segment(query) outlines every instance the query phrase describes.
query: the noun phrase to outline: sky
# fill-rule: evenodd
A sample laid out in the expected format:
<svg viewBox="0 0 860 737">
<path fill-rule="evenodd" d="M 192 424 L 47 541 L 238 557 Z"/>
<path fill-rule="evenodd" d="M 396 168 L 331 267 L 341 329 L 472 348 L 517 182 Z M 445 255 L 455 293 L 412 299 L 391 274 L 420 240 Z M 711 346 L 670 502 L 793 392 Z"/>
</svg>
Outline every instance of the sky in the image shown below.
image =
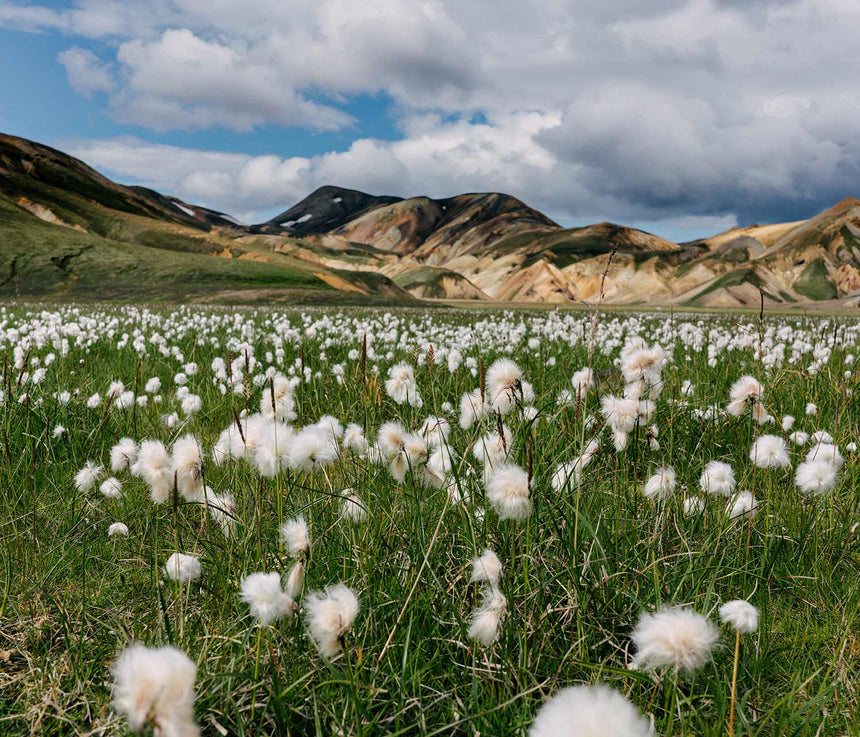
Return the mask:
<svg viewBox="0 0 860 737">
<path fill-rule="evenodd" d="M 639 227 L 680 242 L 735 226 L 802 219 L 860 191 L 860 43 L 860 3 L 855 0 L 224 0 L 83 0 L 39 3 L 0 1 L 0 131 L 49 144 L 78 157 L 118 182 L 143 184 L 254 223 L 266 220 L 326 183 L 387 195 L 444 197 L 464 192 L 499 191 L 512 194 L 568 227 L 607 220 Z"/>
</svg>

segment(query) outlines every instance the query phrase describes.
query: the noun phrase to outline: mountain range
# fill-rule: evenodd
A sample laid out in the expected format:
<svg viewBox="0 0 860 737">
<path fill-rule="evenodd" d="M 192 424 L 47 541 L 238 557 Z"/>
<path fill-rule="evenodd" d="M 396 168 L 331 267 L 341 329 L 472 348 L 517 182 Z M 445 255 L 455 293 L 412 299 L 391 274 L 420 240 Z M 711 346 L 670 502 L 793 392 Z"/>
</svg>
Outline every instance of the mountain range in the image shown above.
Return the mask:
<svg viewBox="0 0 860 737">
<path fill-rule="evenodd" d="M 115 183 L 79 160 L 42 144 L 0 134 L 0 294 L 75 299 L 97 298 L 277 303 L 342 302 L 400 303 L 431 299 L 504 302 L 652 304 L 712 307 L 779 305 L 860 306 L 860 201 L 848 198 L 808 220 L 733 229 L 706 239 L 677 244 L 640 230 L 607 222 L 567 229 L 514 197 L 499 193 L 463 194 L 448 198 L 378 196 L 327 185 L 265 223 L 244 226 L 228 215 L 144 188 Z"/>
</svg>

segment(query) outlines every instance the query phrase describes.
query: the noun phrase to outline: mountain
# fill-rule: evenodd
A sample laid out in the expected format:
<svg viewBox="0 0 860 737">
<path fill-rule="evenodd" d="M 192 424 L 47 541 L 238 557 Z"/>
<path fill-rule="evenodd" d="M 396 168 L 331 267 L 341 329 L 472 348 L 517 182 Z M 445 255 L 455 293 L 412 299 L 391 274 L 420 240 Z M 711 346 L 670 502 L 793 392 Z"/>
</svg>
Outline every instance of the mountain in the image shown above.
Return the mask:
<svg viewBox="0 0 860 737">
<path fill-rule="evenodd" d="M 513 196 L 500 193 L 469 193 L 446 198 L 378 196 L 332 186 L 322 187 L 266 223 L 244 225 L 222 213 L 141 187 L 119 185 L 63 152 L 23 139 L 0 135 L 0 293 L 81 298 L 93 297 L 276 302 L 314 301 L 401 302 L 417 299 L 490 300 L 500 302 L 651 304 L 714 307 L 758 307 L 762 300 L 770 305 L 860 306 L 860 201 L 849 198 L 808 220 L 731 229 L 710 238 L 678 244 L 640 230 L 608 222 L 566 229 Z"/>
<path fill-rule="evenodd" d="M 88 298 L 135 298 L 152 300 L 279 301 L 408 301 L 412 297 L 383 274 L 336 270 L 321 262 L 309 263 L 242 240 L 249 230 L 227 215 L 140 187 L 127 187 L 111 181 L 79 160 L 40 144 L 0 133 L 0 295 Z"/>
</svg>

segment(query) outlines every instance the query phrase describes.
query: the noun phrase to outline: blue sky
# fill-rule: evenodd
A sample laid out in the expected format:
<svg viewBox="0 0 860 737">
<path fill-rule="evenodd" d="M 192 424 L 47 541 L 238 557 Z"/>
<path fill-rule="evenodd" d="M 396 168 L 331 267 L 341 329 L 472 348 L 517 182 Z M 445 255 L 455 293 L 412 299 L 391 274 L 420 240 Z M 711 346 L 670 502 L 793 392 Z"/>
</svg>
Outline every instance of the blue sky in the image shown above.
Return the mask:
<svg viewBox="0 0 860 737">
<path fill-rule="evenodd" d="M 677 241 L 708 235 L 734 225 L 806 218 L 844 197 L 860 193 L 860 96 L 852 79 L 860 57 L 854 41 L 860 31 L 860 7 L 844 0 L 673 0 L 635 1 L 455 0 L 319 0 L 313 4 L 296 0 L 138 0 L 78 0 L 74 3 L 0 2 L 0 130 L 60 147 L 121 182 L 140 183 L 255 221 L 284 209 L 324 183 L 384 194 L 446 196 L 465 191 L 503 191 L 515 195 L 567 226 L 605 220 L 635 225 Z"/>
</svg>

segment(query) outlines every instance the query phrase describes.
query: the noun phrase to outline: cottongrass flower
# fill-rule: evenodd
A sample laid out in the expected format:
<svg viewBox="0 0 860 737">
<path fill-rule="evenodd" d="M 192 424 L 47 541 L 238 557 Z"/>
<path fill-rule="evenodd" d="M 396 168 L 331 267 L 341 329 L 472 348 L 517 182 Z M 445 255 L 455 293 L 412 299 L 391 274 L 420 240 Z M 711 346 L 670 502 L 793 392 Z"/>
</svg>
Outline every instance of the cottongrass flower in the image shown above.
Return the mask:
<svg viewBox="0 0 860 737">
<path fill-rule="evenodd" d="M 785 442 L 782 437 L 771 435 L 762 435 L 754 441 L 750 451 L 749 458 L 757 467 L 765 469 L 773 468 L 786 467 L 790 465 L 789 455 Z"/>
<path fill-rule="evenodd" d="M 59 424 L 57 424 L 53 430 L 52 435 L 54 439 L 58 439 L 62 437 L 66 432 L 66 428 Z"/>
<path fill-rule="evenodd" d="M 368 442 L 360 425 L 353 423 L 346 426 L 342 440 L 342 446 L 344 450 L 349 450 L 358 455 L 363 455 L 368 450 Z"/>
<path fill-rule="evenodd" d="M 396 404 L 402 405 L 407 403 L 414 407 L 419 408 L 423 406 L 423 401 L 417 388 L 413 368 L 405 362 L 401 362 L 390 368 L 385 386 L 386 392 Z"/>
<path fill-rule="evenodd" d="M 725 409 L 731 416 L 741 417 L 749 406 L 755 419 L 760 424 L 766 423 L 769 415 L 761 403 L 764 395 L 764 388 L 761 383 L 752 376 L 746 375 L 737 380 L 730 389 L 730 402 Z"/>
<path fill-rule="evenodd" d="M 117 536 L 128 537 L 129 533 L 129 529 L 124 523 L 120 522 L 115 522 L 110 525 L 108 529 L 108 536 L 111 537 Z"/>
<path fill-rule="evenodd" d="M 299 557 L 307 554 L 309 549 L 310 544 L 308 526 L 304 516 L 300 515 L 283 523 L 280 529 L 281 542 L 286 546 L 288 553 L 291 557 Z"/>
<path fill-rule="evenodd" d="M 196 678 L 196 664 L 183 652 L 173 647 L 148 648 L 141 644 L 132 644 L 121 653 L 112 668 L 113 680 L 113 705 L 116 710 L 127 717 L 129 726 L 135 732 L 148 725 L 152 726 L 155 737 L 197 737 L 199 730 L 194 720 L 194 686 Z"/>
<path fill-rule="evenodd" d="M 111 469 L 114 473 L 118 473 L 130 467 L 135 462 L 137 455 L 137 446 L 135 442 L 132 438 L 124 437 L 119 440 L 117 444 L 112 447 L 110 455 L 111 463 Z"/>
<path fill-rule="evenodd" d="M 571 381 L 575 395 L 579 399 L 584 398 L 590 388 L 594 387 L 594 371 L 590 368 L 586 367 L 575 372 L 572 377 Z"/>
<path fill-rule="evenodd" d="M 472 453 L 475 459 L 486 466 L 494 467 L 504 463 L 508 458 L 512 450 L 513 438 L 512 431 L 504 424 L 501 432 L 490 432 L 478 438 L 472 448 Z"/>
<path fill-rule="evenodd" d="M 359 524 L 365 521 L 367 516 L 367 507 L 357 494 L 347 487 L 342 493 L 342 500 L 340 518 L 355 524 Z"/>
<path fill-rule="evenodd" d="M 481 606 L 473 612 L 468 633 L 469 637 L 475 640 L 485 647 L 489 647 L 497 638 L 500 624 L 507 610 L 507 601 L 504 595 L 494 586 L 487 586 L 483 589 Z"/>
<path fill-rule="evenodd" d="M 531 511 L 530 486 L 528 475 L 525 470 L 518 466 L 511 464 L 505 464 L 495 468 L 489 472 L 486 483 L 486 489 L 487 499 L 501 520 L 511 519 L 516 520 L 525 519 Z"/>
<path fill-rule="evenodd" d="M 161 379 L 157 377 L 153 377 L 148 379 L 146 383 L 144 388 L 145 392 L 149 394 L 154 394 L 161 390 L 162 384 Z"/>
<path fill-rule="evenodd" d="M 736 484 L 733 468 L 727 463 L 713 460 L 707 463 L 699 481 L 700 488 L 706 493 L 729 497 L 735 492 Z"/>
<path fill-rule="evenodd" d="M 694 517 L 703 514 L 705 508 L 705 504 L 704 500 L 698 497 L 693 496 L 685 498 L 683 507 L 684 515 L 688 517 Z"/>
<path fill-rule="evenodd" d="M 755 632 L 758 627 L 759 619 L 759 613 L 758 609 L 745 600 L 733 600 L 722 605 L 719 610 L 719 615 L 722 622 L 730 625 L 736 631 L 730 703 L 730 711 L 728 733 L 734 736 L 734 719 L 739 656 L 740 638 L 741 634 L 749 634 Z"/>
<path fill-rule="evenodd" d="M 719 640 L 719 632 L 716 626 L 706 617 L 690 608 L 672 607 L 652 613 L 643 613 L 630 637 L 638 650 L 630 666 L 635 669 L 651 670 L 664 667 L 672 668 L 676 671 L 692 672 L 706 664 Z"/>
<path fill-rule="evenodd" d="M 814 444 L 833 444 L 833 438 L 831 434 L 824 430 L 818 430 L 811 435 L 811 439 Z"/>
<path fill-rule="evenodd" d="M 744 600 L 740 599 L 728 602 L 722 605 L 719 610 L 719 615 L 722 622 L 731 625 L 738 633 L 747 634 L 754 632 L 758 628 L 759 616 L 759 612 L 757 608 Z"/>
<path fill-rule="evenodd" d="M 502 564 L 495 552 L 488 548 L 485 548 L 482 554 L 476 557 L 472 560 L 472 566 L 473 570 L 470 582 L 487 583 L 493 586 L 497 586 L 502 576 L 503 571 Z"/>
<path fill-rule="evenodd" d="M 108 498 L 118 499 L 122 497 L 122 485 L 120 481 L 114 477 L 110 477 L 100 484 L 100 490 L 103 495 Z"/>
<path fill-rule="evenodd" d="M 523 379 L 522 372 L 515 362 L 507 358 L 500 358 L 493 362 L 486 373 L 485 382 L 488 402 L 492 410 L 502 415 L 506 415 L 515 405 L 517 398 L 523 399 Z"/>
<path fill-rule="evenodd" d="M 102 467 L 91 461 L 87 461 L 83 468 L 76 474 L 74 481 L 76 489 L 80 492 L 88 492 L 96 483 L 102 472 Z"/>
<path fill-rule="evenodd" d="M 467 430 L 471 429 L 475 422 L 482 419 L 492 411 L 488 403 L 482 395 L 480 388 L 470 392 L 464 393 L 460 400 L 460 409 L 459 424 L 462 429 Z"/>
<path fill-rule="evenodd" d="M 809 434 L 803 431 L 795 431 L 788 436 L 791 442 L 798 446 L 802 446 L 806 444 L 809 439 Z"/>
<path fill-rule="evenodd" d="M 836 470 L 840 469 L 844 462 L 844 459 L 837 446 L 829 443 L 820 443 L 811 448 L 806 457 L 806 461 L 824 461 L 830 463 Z"/>
<path fill-rule="evenodd" d="M 300 558 L 292 566 L 287 577 L 284 589 L 288 596 L 294 600 L 298 599 L 301 594 L 304 585 L 305 575 L 305 567 L 303 562 Z"/>
<path fill-rule="evenodd" d="M 795 478 L 797 487 L 805 493 L 813 495 L 822 495 L 828 493 L 835 487 L 837 475 L 837 469 L 832 463 L 826 460 L 813 460 L 801 463 L 797 468 Z"/>
<path fill-rule="evenodd" d="M 578 484 L 582 474 L 582 472 L 599 450 L 599 440 L 593 439 L 587 443 L 585 448 L 581 454 L 572 461 L 563 463 L 558 466 L 552 476 L 551 483 L 554 490 L 558 492 L 570 487 Z"/>
<path fill-rule="evenodd" d="M 562 689 L 541 707 L 529 732 L 529 737 L 651 737 L 653 733 L 650 720 L 643 716 L 629 700 L 611 687 L 604 685 L 582 685 Z"/>
<path fill-rule="evenodd" d="M 241 583 L 240 599 L 249 605 L 251 615 L 255 617 L 259 626 L 266 626 L 283 617 L 292 615 L 296 608 L 293 600 L 281 587 L 281 576 L 277 573 L 256 572 L 246 576 Z"/>
<path fill-rule="evenodd" d="M 162 442 L 154 440 L 145 440 L 140 443 L 136 462 L 130 467 L 132 475 L 142 478 L 150 488 L 150 499 L 156 503 L 162 503 L 168 499 L 173 483 L 173 470 L 170 457 Z"/>
<path fill-rule="evenodd" d="M 292 386 L 288 378 L 280 374 L 275 374 L 264 387 L 260 403 L 260 411 L 261 415 L 272 421 L 288 422 L 297 418 L 294 408 L 294 402 L 292 394 Z"/>
<path fill-rule="evenodd" d="M 749 491 L 741 491 L 727 504 L 725 512 L 729 515 L 730 520 L 734 520 L 748 517 L 751 518 L 755 517 L 757 513 L 757 502 L 753 494 Z"/>
<path fill-rule="evenodd" d="M 191 433 L 179 438 L 173 445 L 172 459 L 173 469 L 175 473 L 177 487 L 185 499 L 192 502 L 203 500 L 204 496 L 203 482 L 204 474 L 203 458 L 199 442 Z"/>
<path fill-rule="evenodd" d="M 219 527 L 226 538 L 232 537 L 235 525 L 235 501 L 233 495 L 229 493 L 218 494 L 213 491 L 211 487 L 205 486 L 205 503 L 211 518 Z"/>
<path fill-rule="evenodd" d="M 781 423 L 782 430 L 786 432 L 790 432 L 794 426 L 796 420 L 794 416 L 790 415 L 787 415 L 782 418 Z"/>
<path fill-rule="evenodd" d="M 673 468 L 669 467 L 664 467 L 657 470 L 646 482 L 644 486 L 644 493 L 646 497 L 659 501 L 663 501 L 668 499 L 674 494 L 676 487 L 676 474 Z"/>
<path fill-rule="evenodd" d="M 325 588 L 323 592 L 311 592 L 303 599 L 309 634 L 322 655 L 327 658 L 332 658 L 341 651 L 344 637 L 352 625 L 360 609 L 360 602 L 355 593 L 342 582 Z"/>
<path fill-rule="evenodd" d="M 182 553 L 174 553 L 168 559 L 164 567 L 164 571 L 168 578 L 179 583 L 186 583 L 198 579 L 201 574 L 201 565 L 199 560 L 196 556 Z"/>
<path fill-rule="evenodd" d="M 810 402 L 806 404 L 805 411 L 806 416 L 813 416 L 818 414 L 818 408 L 815 403 Z"/>
</svg>

